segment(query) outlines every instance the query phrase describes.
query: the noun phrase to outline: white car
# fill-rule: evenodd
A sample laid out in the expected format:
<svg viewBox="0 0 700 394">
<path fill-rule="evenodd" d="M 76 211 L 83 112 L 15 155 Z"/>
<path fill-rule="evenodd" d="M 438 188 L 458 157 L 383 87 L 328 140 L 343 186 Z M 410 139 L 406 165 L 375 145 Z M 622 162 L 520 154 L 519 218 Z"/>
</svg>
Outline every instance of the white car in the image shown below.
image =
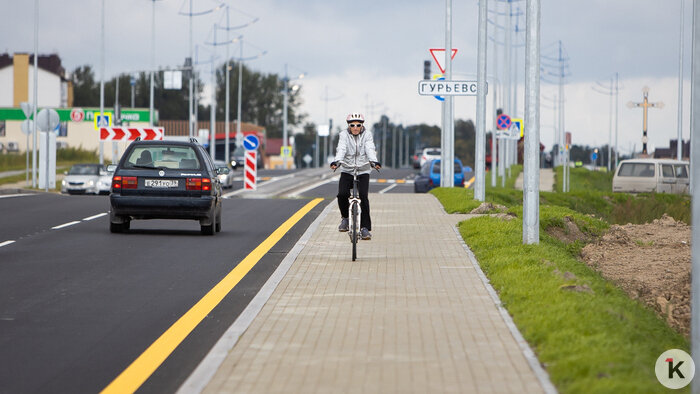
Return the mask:
<svg viewBox="0 0 700 394">
<path fill-rule="evenodd" d="M 218 178 L 223 188 L 233 188 L 233 182 L 234 174 L 231 168 L 225 161 L 221 160 L 215 160 L 214 163 L 217 168 L 227 168 L 229 171 L 226 173 L 221 173 L 217 175 Z"/>
<path fill-rule="evenodd" d="M 101 177 L 105 170 L 103 165 L 98 164 L 74 164 L 65 175 L 66 175 L 62 181 L 61 192 L 69 194 L 99 194 L 100 192 L 99 185 Z"/>
<path fill-rule="evenodd" d="M 430 147 L 428 148 L 424 148 L 421 155 L 420 160 L 420 167 L 421 167 L 427 162 L 433 160 L 440 159 L 441 157 L 441 148 Z"/>
</svg>

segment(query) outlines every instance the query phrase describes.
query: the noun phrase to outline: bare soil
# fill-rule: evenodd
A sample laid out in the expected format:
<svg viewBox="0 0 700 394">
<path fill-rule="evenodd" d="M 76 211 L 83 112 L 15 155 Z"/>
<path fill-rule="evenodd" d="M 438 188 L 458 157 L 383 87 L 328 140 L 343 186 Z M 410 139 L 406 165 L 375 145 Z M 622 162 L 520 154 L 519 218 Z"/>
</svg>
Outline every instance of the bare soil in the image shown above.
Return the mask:
<svg viewBox="0 0 700 394">
<path fill-rule="evenodd" d="M 661 218 L 647 224 L 612 225 L 607 233 L 597 240 L 585 246 L 581 253 L 584 262 L 602 274 L 605 278 L 614 282 L 632 298 L 639 300 L 653 309 L 675 329 L 687 337 L 690 329 L 690 284 L 691 252 L 690 247 L 691 227 L 682 222 L 675 221 L 672 217 L 665 215 Z"/>
</svg>

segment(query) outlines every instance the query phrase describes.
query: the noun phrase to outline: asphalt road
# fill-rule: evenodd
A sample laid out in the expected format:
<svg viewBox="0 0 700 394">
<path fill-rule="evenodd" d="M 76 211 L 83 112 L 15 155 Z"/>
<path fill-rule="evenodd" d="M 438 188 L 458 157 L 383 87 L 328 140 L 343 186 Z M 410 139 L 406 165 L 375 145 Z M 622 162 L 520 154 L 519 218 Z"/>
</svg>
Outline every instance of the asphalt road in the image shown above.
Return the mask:
<svg viewBox="0 0 700 394">
<path fill-rule="evenodd" d="M 107 386 L 209 291 L 284 222 L 314 197 L 326 198 L 301 219 L 252 269 L 164 361 L 138 390 L 147 393 L 174 392 L 251 300 L 310 224 L 327 204 L 333 203 L 337 192 L 337 176 L 325 179 L 307 178 L 296 198 L 243 198 L 245 194 L 224 200 L 221 232 L 214 236 L 201 236 L 198 222 L 171 220 L 133 221 L 127 234 L 110 234 L 108 222 L 109 196 L 70 196 L 44 193 L 22 196 L 0 196 L 0 327 L 0 393 L 59 393 L 98 392 Z M 413 193 L 413 169 L 384 169 L 372 173 L 371 193 Z M 289 175 L 290 171 L 260 171 L 260 184 Z M 241 182 L 237 182 L 232 190 L 242 188 Z"/>
<path fill-rule="evenodd" d="M 108 217 L 104 215 L 90 220 L 85 219 L 108 211 L 108 196 L 64 196 L 52 194 L 39 194 L 31 196 L 0 198 L 0 211 L 4 224 L 0 229 L 0 244 L 10 240 L 16 241 L 0 248 L 0 393 L 50 392 L 57 393 L 97 392 L 103 389 L 194 304 L 308 200 L 279 199 L 259 200 L 236 199 L 224 201 L 222 232 L 212 237 L 200 235 L 198 223 L 193 221 L 134 221 L 128 234 L 111 234 L 108 229 Z M 321 203 L 308 214 L 261 259 L 249 273 L 176 349 L 141 388 L 140 392 L 174 392 L 243 309 L 325 205 Z M 52 228 L 77 221 L 68 227 Z"/>
</svg>

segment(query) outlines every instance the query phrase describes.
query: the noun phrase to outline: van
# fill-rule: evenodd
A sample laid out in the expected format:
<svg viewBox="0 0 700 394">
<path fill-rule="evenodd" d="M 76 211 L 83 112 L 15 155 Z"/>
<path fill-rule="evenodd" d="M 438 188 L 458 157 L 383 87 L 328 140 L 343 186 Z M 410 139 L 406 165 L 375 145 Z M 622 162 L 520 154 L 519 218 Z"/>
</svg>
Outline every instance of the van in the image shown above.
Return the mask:
<svg viewBox="0 0 700 394">
<path fill-rule="evenodd" d="M 621 161 L 615 172 L 613 179 L 613 192 L 619 192 L 636 193 L 649 192 L 679 194 L 689 194 L 689 166 L 688 162 L 668 159 L 630 159 Z"/>
</svg>

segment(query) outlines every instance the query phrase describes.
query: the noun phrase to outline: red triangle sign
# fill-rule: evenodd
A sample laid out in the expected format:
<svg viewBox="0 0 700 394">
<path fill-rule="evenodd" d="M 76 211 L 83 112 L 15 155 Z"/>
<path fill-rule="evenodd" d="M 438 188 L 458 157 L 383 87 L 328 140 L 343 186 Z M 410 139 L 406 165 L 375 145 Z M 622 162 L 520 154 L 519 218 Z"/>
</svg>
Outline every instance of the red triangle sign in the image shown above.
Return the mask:
<svg viewBox="0 0 700 394">
<path fill-rule="evenodd" d="M 443 56 L 440 57 L 444 59 L 444 54 L 445 50 L 444 48 L 434 48 L 429 50 L 433 58 L 437 64 L 439 68 L 444 75 L 445 71 L 445 70 L 440 63 L 437 56 L 436 57 L 436 52 L 438 52 L 443 55 Z M 452 50 L 452 54 L 451 58 L 454 59 L 455 56 L 458 50 L 459 49 L 453 48 Z"/>
</svg>

